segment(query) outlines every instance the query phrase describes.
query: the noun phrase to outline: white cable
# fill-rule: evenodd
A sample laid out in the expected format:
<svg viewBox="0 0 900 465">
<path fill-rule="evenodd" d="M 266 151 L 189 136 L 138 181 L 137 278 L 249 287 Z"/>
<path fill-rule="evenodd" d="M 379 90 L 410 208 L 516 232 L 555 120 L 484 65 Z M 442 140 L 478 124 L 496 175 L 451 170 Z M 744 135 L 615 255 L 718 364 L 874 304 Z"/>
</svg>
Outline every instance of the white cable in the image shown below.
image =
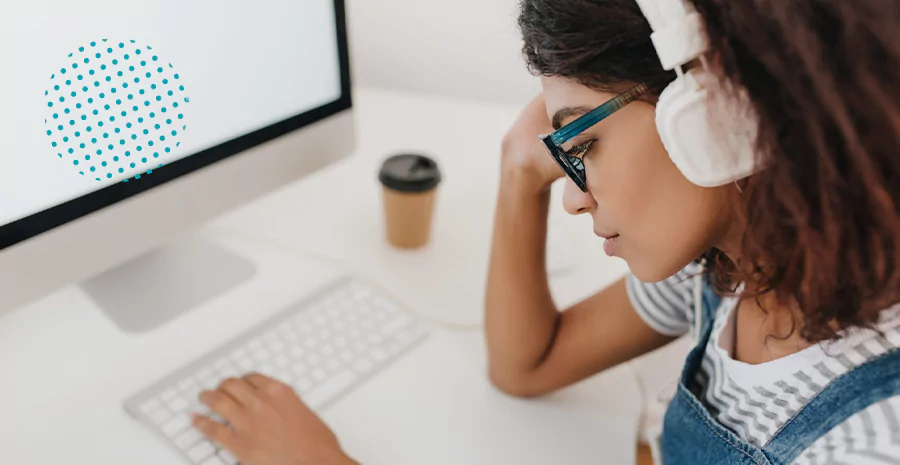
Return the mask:
<svg viewBox="0 0 900 465">
<path fill-rule="evenodd" d="M 437 327 L 445 330 L 459 332 L 473 332 L 482 330 L 482 325 L 461 324 L 445 322 L 417 310 L 395 294 L 370 277 L 364 272 L 350 263 L 327 255 L 277 240 L 246 233 L 229 228 L 216 227 L 206 229 L 214 234 L 218 234 L 223 236 L 253 241 L 303 257 L 317 261 L 329 264 L 339 269 L 346 270 L 401 303 L 407 311 L 415 315 Z"/>
</svg>

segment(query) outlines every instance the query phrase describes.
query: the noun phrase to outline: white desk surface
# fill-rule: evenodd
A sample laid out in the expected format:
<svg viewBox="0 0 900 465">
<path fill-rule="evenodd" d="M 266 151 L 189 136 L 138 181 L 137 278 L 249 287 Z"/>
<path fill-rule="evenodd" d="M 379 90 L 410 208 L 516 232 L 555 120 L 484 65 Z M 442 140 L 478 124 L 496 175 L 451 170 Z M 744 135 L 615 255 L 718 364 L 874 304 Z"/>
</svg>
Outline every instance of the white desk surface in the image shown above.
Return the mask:
<svg viewBox="0 0 900 465">
<path fill-rule="evenodd" d="M 639 395 L 631 372 L 623 366 L 540 400 L 516 400 L 494 391 L 485 378 L 483 335 L 479 332 L 493 209 L 498 177 L 500 138 L 519 110 L 512 107 L 385 91 L 361 90 L 354 95 L 358 121 L 358 149 L 354 156 L 219 219 L 200 233 L 253 260 L 259 267 L 254 279 L 151 333 L 128 335 L 114 326 L 76 286 L 67 287 L 0 320 L 0 463 L 23 465 L 90 464 L 176 465 L 183 462 L 122 411 L 122 400 L 340 274 L 350 272 L 374 281 L 399 298 L 434 329 L 428 340 L 322 414 L 354 457 L 366 464 L 542 464 L 634 463 Z M 401 252 L 384 245 L 377 168 L 383 156 L 405 150 L 422 151 L 436 158 L 444 171 L 431 246 L 418 252 Z M 554 257 L 573 266 L 552 280 L 554 296 L 564 306 L 595 291 L 622 274 L 625 264 L 605 258 L 585 221 L 563 216 L 556 205 L 551 215 L 551 240 L 573 244 L 554 251 Z M 309 253 L 332 258 L 335 262 L 311 260 Z"/>
</svg>

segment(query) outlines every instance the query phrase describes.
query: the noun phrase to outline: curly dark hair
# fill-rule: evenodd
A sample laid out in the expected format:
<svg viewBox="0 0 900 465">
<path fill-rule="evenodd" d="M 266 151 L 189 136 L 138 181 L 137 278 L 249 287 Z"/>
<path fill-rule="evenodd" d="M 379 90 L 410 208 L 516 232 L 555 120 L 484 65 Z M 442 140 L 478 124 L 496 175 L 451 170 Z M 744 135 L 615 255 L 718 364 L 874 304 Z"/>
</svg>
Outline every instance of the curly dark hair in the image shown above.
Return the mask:
<svg viewBox="0 0 900 465">
<path fill-rule="evenodd" d="M 760 120 L 756 144 L 758 153 L 772 162 L 770 167 L 748 179 L 734 207 L 742 227 L 740 263 L 735 263 L 714 252 L 713 273 L 723 287 L 741 281 L 753 282 L 752 293 L 773 292 L 782 303 L 795 299 L 804 315 L 801 335 L 812 342 L 835 338 L 838 330 L 853 326 L 872 326 L 881 311 L 900 301 L 900 86 L 900 2 L 877 0 L 834 1 L 830 0 L 691 0 L 703 17 L 711 48 L 710 69 L 735 89 L 746 91 Z M 522 0 L 519 24 L 525 42 L 523 52 L 533 74 L 568 77 L 599 90 L 615 90 L 634 83 L 645 83 L 658 92 L 674 77 L 661 68 L 649 38 L 651 30 L 634 0 Z"/>
</svg>

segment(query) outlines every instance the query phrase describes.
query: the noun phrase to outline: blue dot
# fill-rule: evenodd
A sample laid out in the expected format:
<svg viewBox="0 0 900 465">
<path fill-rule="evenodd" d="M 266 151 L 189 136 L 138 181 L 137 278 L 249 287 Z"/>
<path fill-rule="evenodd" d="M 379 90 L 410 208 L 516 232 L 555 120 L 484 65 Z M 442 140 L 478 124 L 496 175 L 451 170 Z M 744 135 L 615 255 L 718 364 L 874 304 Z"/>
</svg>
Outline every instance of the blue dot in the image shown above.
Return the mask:
<svg viewBox="0 0 900 465">
<path fill-rule="evenodd" d="M 105 124 L 101 121 L 98 121 L 98 126 L 102 127 Z"/>
<path fill-rule="evenodd" d="M 83 80 L 83 75 L 80 75 L 80 73 L 77 77 L 78 80 Z"/>
<path fill-rule="evenodd" d="M 112 48 L 108 48 L 107 51 L 107 53 L 112 53 L 113 51 L 113 49 Z"/>
<path fill-rule="evenodd" d="M 65 100 L 65 98 L 63 97 L 59 97 L 59 102 L 64 102 Z"/>
<path fill-rule="evenodd" d="M 122 77 L 124 73 L 121 70 L 117 72 L 117 76 L 121 77 L 121 75 Z"/>
<path fill-rule="evenodd" d="M 139 92 L 140 95 L 144 95 L 145 93 L 144 89 L 140 89 Z"/>
<path fill-rule="evenodd" d="M 64 127 L 61 125 L 60 124 L 57 128 L 59 129 L 57 130 L 63 130 Z"/>
<path fill-rule="evenodd" d="M 119 133 L 121 132 L 120 128 L 115 128 L 115 131 L 114 132 L 118 134 Z"/>
<path fill-rule="evenodd" d="M 167 95 L 172 96 L 174 95 L 174 92 L 171 90 L 170 89 L 167 93 Z"/>
<path fill-rule="evenodd" d="M 71 80 L 66 80 L 65 83 L 67 85 L 71 85 Z"/>
<path fill-rule="evenodd" d="M 99 110 L 95 109 L 92 112 L 93 115 L 97 115 L 99 114 Z"/>
<path fill-rule="evenodd" d="M 166 111 L 167 113 L 167 109 L 166 107 L 162 107 L 161 110 L 161 112 L 165 113 Z"/>
<path fill-rule="evenodd" d="M 133 162 L 128 165 L 132 168 L 135 168 L 136 164 Z"/>
<path fill-rule="evenodd" d="M 104 133 L 103 136 L 103 138 L 107 138 L 109 137 L 108 133 Z"/>
<path fill-rule="evenodd" d="M 113 65 L 117 65 L 118 64 L 118 60 L 117 59 L 113 59 L 112 62 Z"/>
<path fill-rule="evenodd" d="M 130 151 L 126 151 L 125 154 L 126 157 L 130 156 Z"/>
<path fill-rule="evenodd" d="M 107 110 L 111 109 L 110 108 L 110 106 L 111 105 L 108 104 L 104 105 L 104 109 Z"/>
<path fill-rule="evenodd" d="M 173 79 L 177 79 L 175 80 L 179 79 L 179 75 L 177 74 L 176 73 L 173 77 L 175 78 Z"/>
<path fill-rule="evenodd" d="M 110 122 L 114 122 L 115 121 L 115 117 L 114 116 L 110 116 Z"/>
<path fill-rule="evenodd" d="M 141 82 L 140 81 L 140 79 L 136 77 L 135 79 L 134 77 L 134 82 L 137 83 Z"/>
<path fill-rule="evenodd" d="M 66 69 L 64 68 L 63 68 L 60 70 L 61 74 L 65 74 L 66 73 Z"/>
<path fill-rule="evenodd" d="M 170 119 L 166 119 L 166 123 L 169 124 L 173 123 L 172 122 L 172 120 Z"/>
<path fill-rule="evenodd" d="M 152 58 L 152 61 L 158 61 L 158 57 L 154 55 Z M 161 67 L 160 70 L 162 69 Z"/>
<path fill-rule="evenodd" d="M 162 83 L 165 85 L 166 84 L 168 84 L 168 79 L 163 79 Z"/>
<path fill-rule="evenodd" d="M 102 65 L 101 65 L 100 69 L 102 70 L 106 70 L 107 68 L 108 67 L 104 64 Z"/>
<path fill-rule="evenodd" d="M 84 47 L 79 47 L 79 52 L 83 52 L 84 51 Z"/>
<path fill-rule="evenodd" d="M 165 136 L 161 135 L 160 137 L 160 141 L 165 141 Z"/>
<path fill-rule="evenodd" d="M 58 85 L 54 85 L 53 89 L 57 91 L 60 90 L 60 86 Z"/>
<path fill-rule="evenodd" d="M 110 144 L 108 146 L 108 150 L 112 150 L 114 149 L 114 145 Z"/>
<path fill-rule="evenodd" d="M 163 100 L 162 99 L 162 97 L 160 96 L 156 96 L 156 100 L 159 101 Z"/>
<path fill-rule="evenodd" d="M 89 73 L 90 75 L 94 75 L 95 73 L 95 71 L 94 70 L 90 70 Z"/>
<path fill-rule="evenodd" d="M 49 94 L 49 93 L 46 89 L 45 92 L 45 96 Z"/>
<path fill-rule="evenodd" d="M 86 144 L 82 143 L 81 142 L 79 146 L 82 150 L 83 149 L 86 147 Z"/>
<path fill-rule="evenodd" d="M 89 132 L 93 131 L 92 130 L 92 127 L 88 126 L 87 128 L 86 126 L 86 130 Z"/>
<path fill-rule="evenodd" d="M 85 155 L 85 160 L 88 161 L 92 158 L 91 157 L 90 155 Z"/>
<path fill-rule="evenodd" d="M 131 100 L 132 98 L 133 100 L 133 94 L 128 94 L 127 99 Z"/>
<path fill-rule="evenodd" d="M 136 147 L 137 151 L 141 151 L 144 149 L 140 146 L 138 146 Z"/>
<path fill-rule="evenodd" d="M 171 149 L 167 147 L 165 150 L 166 153 L 170 153 L 171 151 Z"/>
<path fill-rule="evenodd" d="M 124 46 L 124 43 L 119 42 L 121 43 L 118 44 L 119 48 L 124 48 L 125 44 Z"/>
<path fill-rule="evenodd" d="M 73 126 L 74 126 L 75 122 L 74 120 L 70 120 L 69 124 Z"/>
<path fill-rule="evenodd" d="M 112 81 L 111 80 L 111 77 L 110 76 L 106 76 L 105 80 L 108 82 Z"/>
<path fill-rule="evenodd" d="M 163 68 L 162 67 L 158 67 L 157 70 L 158 73 L 162 73 L 163 72 Z"/>
<path fill-rule="evenodd" d="M 75 159 L 77 160 L 73 160 L 73 164 L 76 165 L 80 164 L 79 163 L 79 160 Z"/>
<path fill-rule="evenodd" d="M 154 144 L 154 143 L 151 139 L 149 142 L 148 140 L 148 145 L 152 147 Z"/>
<path fill-rule="evenodd" d="M 127 60 L 131 57 L 127 54 L 125 54 L 124 57 L 125 60 Z"/>
<path fill-rule="evenodd" d="M 102 167 L 106 167 L 107 166 L 107 162 L 105 161 L 104 160 L 101 164 Z"/>
<path fill-rule="evenodd" d="M 124 111 L 122 111 L 121 114 L 122 117 L 124 117 L 128 114 Z"/>
<path fill-rule="evenodd" d="M 83 121 L 87 119 L 87 116 L 85 115 L 81 115 L 81 120 L 83 120 Z"/>
<path fill-rule="evenodd" d="M 151 84 L 151 89 L 155 90 L 157 87 L 157 85 L 155 84 Z"/>
<path fill-rule="evenodd" d="M 74 153 L 74 149 L 70 148 L 69 147 L 68 152 L 69 154 L 73 154 Z"/>
<path fill-rule="evenodd" d="M 138 123 L 143 123 L 144 119 L 141 117 L 138 118 Z"/>
<path fill-rule="evenodd" d="M 53 105 L 53 103 L 52 102 L 48 102 L 48 107 L 52 107 Z"/>
<path fill-rule="evenodd" d="M 72 91 L 70 95 L 72 96 L 70 97 L 75 97 L 77 95 L 76 92 Z"/>
<path fill-rule="evenodd" d="M 101 155 L 102 154 L 102 150 L 98 149 L 96 152 L 97 155 Z"/>
<path fill-rule="evenodd" d="M 120 145 L 125 145 L 125 140 L 123 139 L 121 140 L 120 141 Z"/>
<path fill-rule="evenodd" d="M 82 89 L 83 92 L 86 92 L 90 89 L 86 86 L 83 86 Z"/>
<path fill-rule="evenodd" d="M 93 165 L 90 169 L 91 172 L 95 172 L 96 170 L 96 169 Z"/>
<path fill-rule="evenodd" d="M 149 135 L 149 131 L 148 129 L 144 129 L 143 132 L 143 134 L 147 135 L 148 133 Z"/>
<path fill-rule="evenodd" d="M 66 108 L 65 110 L 64 108 L 64 113 L 67 114 L 71 113 L 70 112 L 70 109 Z"/>
<path fill-rule="evenodd" d="M 101 84 L 97 81 L 95 81 L 94 84 L 95 87 L 99 87 L 100 85 Z"/>
<path fill-rule="evenodd" d="M 88 101 L 89 104 L 93 103 L 93 98 L 89 98 Z"/>
<path fill-rule="evenodd" d="M 123 168 L 119 168 L 118 171 L 119 173 L 123 173 L 124 171 L 124 169 Z"/>
<path fill-rule="evenodd" d="M 155 129 L 159 130 L 162 127 L 158 124 L 156 124 L 154 125 Z"/>
<path fill-rule="evenodd" d="M 171 133 L 172 136 L 176 136 L 177 135 L 177 131 L 174 131 L 174 129 Z"/>
<path fill-rule="evenodd" d="M 147 162 L 147 158 L 143 158 L 140 160 L 144 163 L 145 163 Z"/>
<path fill-rule="evenodd" d="M 91 61 L 87 58 L 85 58 L 84 61 L 85 64 L 89 63 Z"/>
<path fill-rule="evenodd" d="M 95 144 L 96 144 L 97 140 L 96 138 L 91 138 L 91 142 Z"/>
<path fill-rule="evenodd" d="M 139 109 L 139 107 L 135 106 L 133 107 L 133 111 L 138 111 Z"/>
<path fill-rule="evenodd" d="M 112 174 L 110 173 L 108 173 L 107 176 L 107 178 L 112 178 Z"/>
<path fill-rule="evenodd" d="M 55 141 L 51 143 L 52 147 L 57 147 L 58 143 L 57 145 L 57 141 L 56 143 Z"/>
<path fill-rule="evenodd" d="M 149 72 L 148 71 L 145 75 L 145 77 L 149 78 L 151 77 L 151 73 Z"/>
<path fill-rule="evenodd" d="M 157 152 L 156 151 L 153 155 L 154 158 L 158 158 L 159 157 L 159 153 Z"/>
<path fill-rule="evenodd" d="M 155 116 L 156 116 L 154 112 L 152 112 L 149 114 L 150 118 L 155 118 Z"/>
<path fill-rule="evenodd" d="M 78 109 L 82 108 L 82 104 L 80 103 L 76 103 L 76 109 Z"/>
<path fill-rule="evenodd" d="M 52 116 L 53 119 L 58 119 L 59 115 L 56 113 L 55 112 Z"/>
<path fill-rule="evenodd" d="M 143 61 L 140 62 L 141 66 L 146 66 L 146 61 L 141 60 Z"/>
<path fill-rule="evenodd" d="M 136 140 L 137 139 L 137 135 L 134 135 L 134 133 L 131 137 L 132 140 Z"/>
<path fill-rule="evenodd" d="M 140 49 L 136 49 L 135 52 L 137 54 L 141 54 L 141 50 Z"/>
<path fill-rule="evenodd" d="M 115 162 L 119 161 L 119 157 L 118 156 L 114 156 L 113 159 L 114 163 Z"/>
<path fill-rule="evenodd" d="M 112 93 L 116 93 L 117 91 L 117 89 L 116 88 L 112 88 L 111 91 Z"/>
<path fill-rule="evenodd" d="M 132 122 L 131 124 L 130 122 L 126 124 L 126 128 L 131 128 L 132 126 Z"/>
<path fill-rule="evenodd" d="M 92 47 L 94 47 L 96 44 L 96 42 L 91 42 L 90 45 Z"/>
<path fill-rule="evenodd" d="M 99 58 L 97 59 L 101 58 L 101 54 L 100 53 L 96 53 L 95 56 L 95 58 Z"/>
<path fill-rule="evenodd" d="M 141 178 L 141 174 L 140 176 L 139 174 L 135 176 L 135 179 L 139 179 Z"/>
<path fill-rule="evenodd" d="M 132 71 L 133 72 L 135 68 L 133 67 L 135 66 L 129 66 L 129 71 Z"/>
</svg>

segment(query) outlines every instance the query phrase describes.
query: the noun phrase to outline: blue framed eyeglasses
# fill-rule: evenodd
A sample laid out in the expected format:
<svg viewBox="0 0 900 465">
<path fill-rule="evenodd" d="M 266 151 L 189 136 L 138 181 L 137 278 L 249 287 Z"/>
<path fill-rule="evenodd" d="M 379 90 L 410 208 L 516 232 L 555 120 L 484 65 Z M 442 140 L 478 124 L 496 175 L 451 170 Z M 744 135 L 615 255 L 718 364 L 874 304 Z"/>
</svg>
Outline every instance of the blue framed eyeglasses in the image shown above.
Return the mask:
<svg viewBox="0 0 900 465">
<path fill-rule="evenodd" d="M 647 87 L 642 84 L 631 88 L 550 134 L 538 136 L 549 150 L 551 156 L 566 174 L 583 192 L 587 192 L 587 188 L 584 165 L 582 157 L 589 147 L 589 143 L 566 150 L 562 146 L 583 132 L 637 99 L 647 91 Z"/>
</svg>

